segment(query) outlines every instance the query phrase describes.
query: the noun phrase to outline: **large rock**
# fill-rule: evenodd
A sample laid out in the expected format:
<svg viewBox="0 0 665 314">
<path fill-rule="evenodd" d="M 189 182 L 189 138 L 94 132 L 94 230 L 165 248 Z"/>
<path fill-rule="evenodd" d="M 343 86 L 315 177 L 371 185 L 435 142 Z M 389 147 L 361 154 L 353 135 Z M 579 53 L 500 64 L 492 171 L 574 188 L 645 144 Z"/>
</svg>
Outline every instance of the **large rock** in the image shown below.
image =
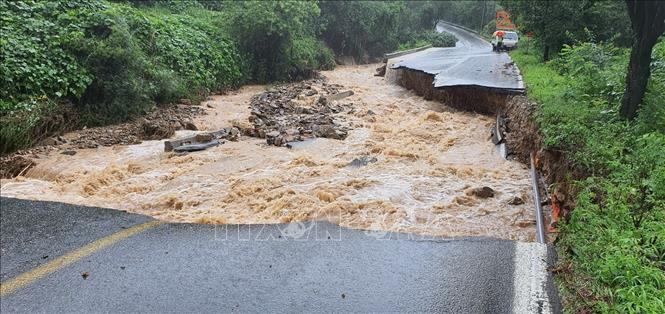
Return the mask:
<svg viewBox="0 0 665 314">
<path fill-rule="evenodd" d="M 483 187 L 479 187 L 468 190 L 467 190 L 466 194 L 468 195 L 472 195 L 481 198 L 487 198 L 494 197 L 495 193 L 495 192 L 492 188 L 485 186 Z"/>
</svg>

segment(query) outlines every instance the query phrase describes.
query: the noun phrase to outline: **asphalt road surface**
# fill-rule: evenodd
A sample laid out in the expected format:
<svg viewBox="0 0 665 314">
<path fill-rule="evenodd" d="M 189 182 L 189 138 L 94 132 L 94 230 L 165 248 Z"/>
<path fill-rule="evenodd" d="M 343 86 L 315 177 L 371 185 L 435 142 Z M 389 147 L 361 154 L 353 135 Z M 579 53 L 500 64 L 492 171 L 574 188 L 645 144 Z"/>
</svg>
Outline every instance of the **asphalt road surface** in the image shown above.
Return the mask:
<svg viewBox="0 0 665 314">
<path fill-rule="evenodd" d="M 524 84 L 518 70 L 507 53 L 492 52 L 492 46 L 477 34 L 456 26 L 442 22 L 437 24 L 437 31 L 451 33 L 457 37 L 458 41 L 456 47 L 444 48 L 432 48 L 395 58 L 392 69 L 407 68 L 435 75 L 434 86 L 440 88 L 459 86 L 469 86 L 486 88 L 496 91 L 511 93 L 520 93 L 524 91 Z"/>
<path fill-rule="evenodd" d="M 0 213 L 1 285 L 0 312 L 5 313 L 68 312 L 352 312 L 522 313 L 548 313 L 557 307 L 550 300 L 545 266 L 547 251 L 543 245 L 486 238 L 443 238 L 345 229 L 325 222 L 316 222 L 273 225 L 235 225 L 223 226 L 161 223 L 146 217 L 109 209 L 93 208 L 57 203 L 1 198 Z"/>
</svg>

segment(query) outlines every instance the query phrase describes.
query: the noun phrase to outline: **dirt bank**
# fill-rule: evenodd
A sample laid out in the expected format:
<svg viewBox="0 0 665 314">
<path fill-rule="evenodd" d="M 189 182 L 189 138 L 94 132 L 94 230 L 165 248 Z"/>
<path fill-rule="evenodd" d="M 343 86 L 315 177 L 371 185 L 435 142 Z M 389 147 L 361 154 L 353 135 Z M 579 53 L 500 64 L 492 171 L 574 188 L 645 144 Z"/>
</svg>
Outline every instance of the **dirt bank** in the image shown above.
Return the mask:
<svg viewBox="0 0 665 314">
<path fill-rule="evenodd" d="M 398 70 L 397 80 L 398 84 L 422 96 L 427 100 L 434 100 L 443 103 L 452 108 L 484 114 L 496 114 L 497 110 L 504 107 L 510 95 L 491 92 L 486 89 L 471 86 L 453 87 L 442 89 L 433 88 L 433 80 L 434 76 L 420 71 L 403 68 Z"/>
<path fill-rule="evenodd" d="M 506 144 L 508 148 L 516 158 L 524 163 L 528 163 L 530 153 L 534 153 L 536 158 L 536 166 L 548 185 L 548 193 L 553 197 L 549 200 L 561 211 L 559 215 L 563 218 L 567 218 L 571 209 L 575 207 L 575 201 L 578 191 L 574 186 L 570 185 L 571 178 L 577 180 L 584 178 L 587 174 L 581 168 L 576 166 L 560 151 L 551 150 L 543 148 L 543 140 L 539 131 L 540 127 L 534 116 L 538 105 L 531 102 L 523 94 L 509 97 L 502 111 L 506 118 L 507 123 Z"/>
<path fill-rule="evenodd" d="M 92 148 L 106 146 L 138 144 L 145 140 L 157 140 L 172 137 L 177 130 L 197 130 L 196 125 L 192 122 L 194 118 L 205 113 L 202 107 L 180 104 L 173 106 L 156 109 L 144 117 L 125 123 L 100 127 L 86 128 L 70 132 L 60 136 L 54 136 L 46 138 L 32 148 L 18 151 L 7 156 L 0 157 L 0 178 L 12 178 L 24 173 L 49 155 L 58 154 L 72 155 L 77 153 L 77 149 Z"/>
<path fill-rule="evenodd" d="M 577 193 L 576 189 L 569 184 L 570 180 L 566 176 L 571 175 L 575 179 L 583 178 L 585 174 L 579 167 L 575 167 L 564 155 L 556 151 L 544 149 L 538 123 L 534 115 L 538 104 L 529 101 L 525 95 L 518 95 L 498 94 L 490 90 L 473 87 L 463 87 L 439 89 L 433 87 L 434 76 L 423 72 L 409 69 L 397 69 L 393 75 L 393 80 L 427 99 L 437 100 L 450 107 L 495 116 L 499 115 L 504 118 L 506 125 L 505 142 L 510 157 L 519 161 L 526 165 L 530 164 L 530 154 L 535 154 L 537 170 L 545 179 L 547 186 L 542 186 L 544 195 L 550 195 L 553 206 L 546 206 L 546 220 L 548 224 L 553 220 L 552 215 L 566 218 L 575 205 L 574 200 Z"/>
<path fill-rule="evenodd" d="M 115 208 L 146 214 L 169 221 L 216 223 L 271 223 L 323 219 L 348 227 L 376 230 L 403 231 L 446 236 L 486 236 L 531 241 L 534 237 L 534 220 L 527 167 L 518 162 L 503 160 L 489 139 L 488 130 L 494 121 L 493 117 L 458 110 L 421 97 L 373 75 L 376 65 L 343 66 L 323 74 L 329 84 L 337 84 L 355 93 L 343 101 L 352 109 L 339 111 L 349 132 L 343 139 L 315 138 L 294 144 L 291 149 L 269 145 L 264 138 L 247 137 L 199 152 L 182 155 L 163 152 L 163 141 L 150 140 L 134 145 L 76 149 L 75 155 L 51 154 L 40 159 L 36 166 L 15 179 L 2 181 L 2 196 L 58 201 Z M 207 112 L 194 120 L 201 129 L 213 130 L 230 126 L 256 126 L 250 121 L 252 97 L 262 91 L 263 87 L 246 87 L 232 94 L 215 96 L 200 105 Z M 183 135 L 188 131 L 177 131 L 175 137 Z"/>
</svg>

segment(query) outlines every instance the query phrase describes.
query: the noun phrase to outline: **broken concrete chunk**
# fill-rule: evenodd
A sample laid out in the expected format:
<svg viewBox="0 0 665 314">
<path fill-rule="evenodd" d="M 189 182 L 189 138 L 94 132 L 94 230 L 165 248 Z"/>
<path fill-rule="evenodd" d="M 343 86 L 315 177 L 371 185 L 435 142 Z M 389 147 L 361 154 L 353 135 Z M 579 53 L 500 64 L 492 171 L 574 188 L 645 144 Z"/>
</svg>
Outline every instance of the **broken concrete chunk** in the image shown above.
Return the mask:
<svg viewBox="0 0 665 314">
<path fill-rule="evenodd" d="M 385 76 L 387 68 L 387 64 L 384 63 L 383 65 L 378 68 L 376 68 L 376 74 L 375 72 L 374 76 L 378 76 L 382 77 Z"/>
<path fill-rule="evenodd" d="M 346 90 L 348 91 L 341 92 L 327 96 L 325 97 L 327 102 L 329 102 L 342 99 L 346 97 L 348 97 L 354 94 L 355 93 L 351 90 Z"/>
<path fill-rule="evenodd" d="M 314 95 L 318 93 L 317 91 L 313 89 L 310 89 L 305 92 L 305 96 L 310 96 Z"/>
<path fill-rule="evenodd" d="M 230 135 L 230 131 L 219 131 L 212 133 L 200 133 L 173 140 L 166 140 L 164 143 L 164 152 L 175 151 L 179 152 L 186 151 L 196 151 L 219 145 L 220 141 L 216 138 L 221 138 L 220 134 L 226 136 Z"/>
<path fill-rule="evenodd" d="M 208 148 L 213 147 L 220 145 L 220 141 L 218 140 L 212 140 L 212 141 L 205 143 L 201 143 L 182 145 L 174 148 L 173 150 L 176 152 L 188 152 L 199 151 L 204 150 Z"/>
<path fill-rule="evenodd" d="M 194 136 L 194 140 L 197 142 L 209 142 L 213 140 L 213 135 L 209 133 L 199 133 Z"/>
<path fill-rule="evenodd" d="M 232 141 L 237 141 L 240 135 L 240 129 L 236 127 L 227 127 L 215 132 L 212 132 L 212 134 L 215 138 L 220 139 L 226 139 Z"/>
</svg>

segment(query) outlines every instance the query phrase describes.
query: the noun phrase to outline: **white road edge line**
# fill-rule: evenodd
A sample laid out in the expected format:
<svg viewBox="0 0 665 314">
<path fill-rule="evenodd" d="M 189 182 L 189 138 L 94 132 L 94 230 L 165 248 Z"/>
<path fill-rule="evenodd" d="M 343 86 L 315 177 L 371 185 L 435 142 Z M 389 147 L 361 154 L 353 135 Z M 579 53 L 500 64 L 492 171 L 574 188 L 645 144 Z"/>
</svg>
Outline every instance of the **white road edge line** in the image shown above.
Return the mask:
<svg viewBox="0 0 665 314">
<path fill-rule="evenodd" d="M 515 248 L 514 267 L 514 290 L 513 313 L 520 314 L 529 314 L 533 313 L 548 314 L 553 313 L 549 300 L 546 288 L 547 278 L 547 246 L 539 243 L 534 243 L 516 242 Z"/>
</svg>

